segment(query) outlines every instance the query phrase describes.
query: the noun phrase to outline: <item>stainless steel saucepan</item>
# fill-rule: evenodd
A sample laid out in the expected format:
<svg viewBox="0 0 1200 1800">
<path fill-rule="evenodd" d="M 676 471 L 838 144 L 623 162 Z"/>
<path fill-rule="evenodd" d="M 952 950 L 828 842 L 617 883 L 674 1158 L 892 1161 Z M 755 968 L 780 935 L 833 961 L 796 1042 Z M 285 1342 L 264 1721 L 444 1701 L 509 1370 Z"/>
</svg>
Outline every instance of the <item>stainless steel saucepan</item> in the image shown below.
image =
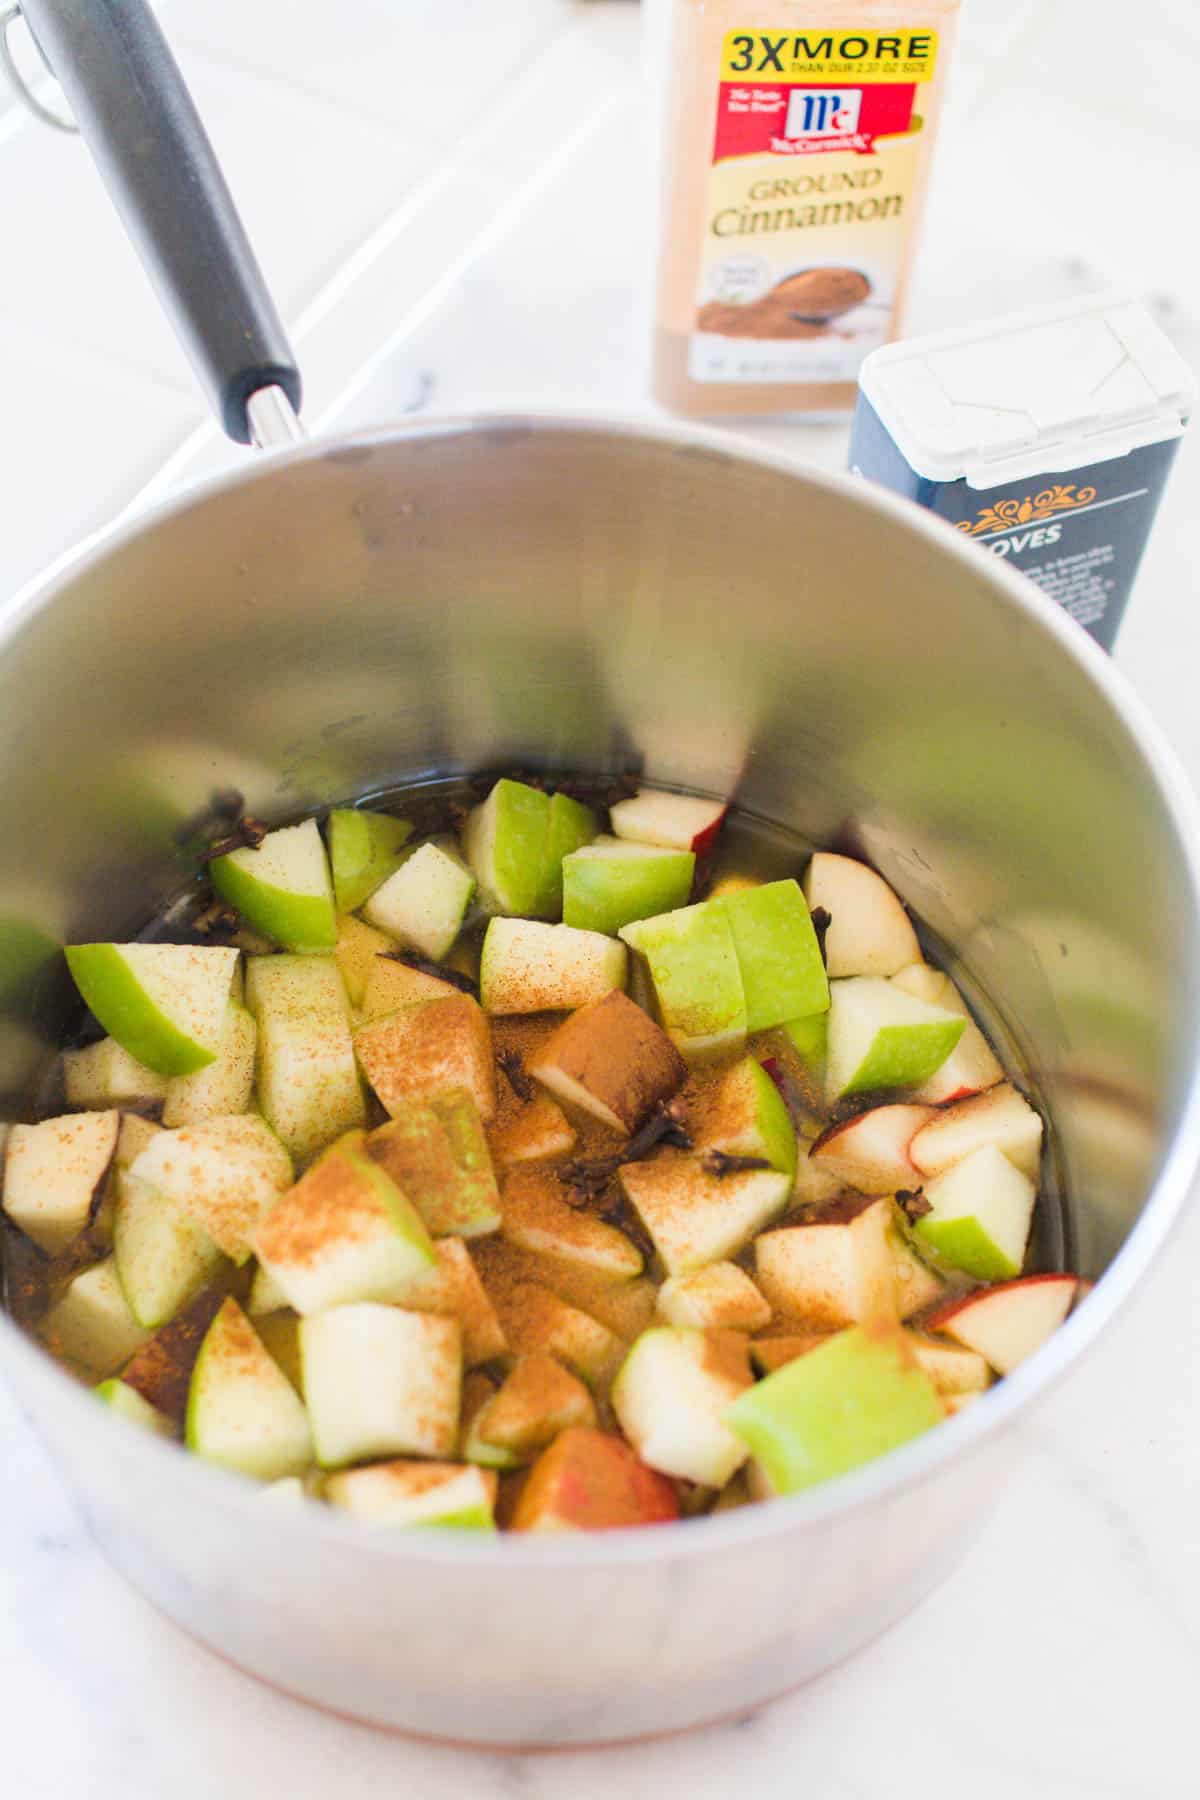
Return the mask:
<svg viewBox="0 0 1200 1800">
<path fill-rule="evenodd" d="M 1001 1488 L 1015 1421 L 1081 1355 L 1146 1271 L 1182 1207 L 1198 1156 L 1198 832 L 1191 796 L 1155 729 L 1103 655 L 1032 587 L 919 511 L 850 480 L 826 478 L 693 432 L 493 417 L 287 448 L 112 533 L 8 608 L 0 624 L 0 943 L 129 934 L 183 878 L 176 828 L 218 786 L 240 787 L 253 811 L 278 818 L 435 771 L 537 764 L 598 772 L 640 764 L 652 780 L 736 794 L 743 807 L 822 841 L 848 831 L 925 920 L 1022 1059 L 1053 1114 L 1052 1149 L 1070 1203 L 1047 1249 L 1100 1278 L 1096 1290 L 1040 1354 L 962 1415 L 886 1460 L 802 1497 L 667 1528 L 537 1542 L 367 1531 L 319 1508 L 267 1506 L 253 1488 L 115 1420 L 4 1318 L 0 1360 L 113 1562 L 183 1627 L 245 1668 L 315 1702 L 376 1723 L 474 1743 L 550 1745 L 627 1738 L 743 1710 L 831 1665 L 898 1618 L 951 1567 Z M 25 13 L 166 294 L 231 435 L 273 437 L 299 396 L 294 362 L 155 23 L 132 0 L 24 0 Z M 13 1112 L 62 1017 L 61 958 L 10 980 L 0 958 L 2 1084 Z"/>
</svg>

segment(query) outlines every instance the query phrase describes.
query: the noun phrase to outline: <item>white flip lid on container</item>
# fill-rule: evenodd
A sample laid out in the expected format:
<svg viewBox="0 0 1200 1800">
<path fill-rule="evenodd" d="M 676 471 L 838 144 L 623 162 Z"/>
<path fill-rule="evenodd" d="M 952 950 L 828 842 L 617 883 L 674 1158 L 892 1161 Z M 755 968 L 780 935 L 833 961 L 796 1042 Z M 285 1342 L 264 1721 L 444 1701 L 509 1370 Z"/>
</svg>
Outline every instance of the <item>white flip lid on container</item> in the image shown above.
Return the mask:
<svg viewBox="0 0 1200 1800">
<path fill-rule="evenodd" d="M 1139 301 L 1110 293 L 1034 309 L 997 320 L 886 345 L 867 355 L 860 373 L 860 388 L 911 467 L 923 478 L 936 481 L 966 480 L 971 487 L 981 488 L 1110 459 L 1181 433 L 1195 398 L 1191 371 Z"/>
</svg>

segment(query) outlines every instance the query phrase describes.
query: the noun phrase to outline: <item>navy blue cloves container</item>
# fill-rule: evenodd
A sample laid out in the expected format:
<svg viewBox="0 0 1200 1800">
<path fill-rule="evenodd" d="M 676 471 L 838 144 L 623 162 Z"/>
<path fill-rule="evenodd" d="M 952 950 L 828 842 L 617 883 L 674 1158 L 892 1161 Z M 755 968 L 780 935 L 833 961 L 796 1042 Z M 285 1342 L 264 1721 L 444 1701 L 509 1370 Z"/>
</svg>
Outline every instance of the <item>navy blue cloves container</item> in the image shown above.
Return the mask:
<svg viewBox="0 0 1200 1800">
<path fill-rule="evenodd" d="M 1106 648 L 1111 649 L 1195 394 L 1191 371 L 1140 303 L 1109 294 L 1032 310 L 995 321 L 887 345 L 871 353 L 862 366 L 850 454 L 851 470 L 925 506 L 1028 575 Z"/>
</svg>

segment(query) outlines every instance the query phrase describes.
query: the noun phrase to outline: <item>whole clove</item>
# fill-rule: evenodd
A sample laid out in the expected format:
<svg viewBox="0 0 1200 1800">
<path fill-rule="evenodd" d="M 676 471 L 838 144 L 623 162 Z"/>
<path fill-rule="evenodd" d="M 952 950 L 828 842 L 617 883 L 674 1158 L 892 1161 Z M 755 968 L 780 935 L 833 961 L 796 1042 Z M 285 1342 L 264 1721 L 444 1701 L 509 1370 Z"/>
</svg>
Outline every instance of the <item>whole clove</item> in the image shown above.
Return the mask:
<svg viewBox="0 0 1200 1800">
<path fill-rule="evenodd" d="M 913 1224 L 933 1211 L 932 1205 L 925 1196 L 921 1188 L 913 1190 L 898 1190 L 895 1196 L 896 1202 L 909 1221 Z"/>
<path fill-rule="evenodd" d="M 507 1080 L 513 1092 L 519 1100 L 530 1101 L 534 1095 L 533 1084 L 526 1072 L 521 1057 L 517 1051 L 510 1049 L 502 1049 L 497 1054 L 497 1063 Z"/>
<path fill-rule="evenodd" d="M 258 849 L 267 834 L 267 826 L 261 821 L 244 813 L 230 833 L 201 852 L 199 858 L 200 864 L 205 865 L 240 848 Z"/>
<path fill-rule="evenodd" d="M 811 916 L 815 934 L 823 963 L 827 966 L 826 937 L 833 918 L 830 913 L 824 906 L 818 906 L 812 909 Z"/>
<path fill-rule="evenodd" d="M 193 918 L 192 929 L 202 936 L 229 938 L 241 927 L 240 915 L 224 901 L 214 898 Z"/>
<path fill-rule="evenodd" d="M 766 1170 L 772 1166 L 766 1158 L 758 1156 L 730 1154 L 714 1149 L 705 1153 L 701 1160 L 706 1171 L 720 1180 L 739 1173 Z"/>
<path fill-rule="evenodd" d="M 581 1195 L 582 1199 L 570 1203 L 581 1204 L 603 1192 L 622 1165 L 640 1160 L 659 1144 L 669 1144 L 679 1148 L 692 1149 L 692 1141 L 680 1114 L 672 1104 L 659 1103 L 622 1151 L 591 1159 L 576 1159 L 564 1165 L 558 1172 L 558 1180 Z"/>
</svg>

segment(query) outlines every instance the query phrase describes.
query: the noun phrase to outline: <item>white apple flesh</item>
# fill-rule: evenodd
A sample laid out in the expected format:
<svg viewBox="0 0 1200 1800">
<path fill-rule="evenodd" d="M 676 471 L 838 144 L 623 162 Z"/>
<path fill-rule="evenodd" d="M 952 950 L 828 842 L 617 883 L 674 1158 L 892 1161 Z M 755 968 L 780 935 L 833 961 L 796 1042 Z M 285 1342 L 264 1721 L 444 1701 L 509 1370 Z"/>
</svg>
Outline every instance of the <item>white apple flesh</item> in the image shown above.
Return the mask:
<svg viewBox="0 0 1200 1800">
<path fill-rule="evenodd" d="M 655 790 L 641 789 L 633 796 L 617 803 L 609 810 L 612 832 L 619 838 L 645 844 L 692 852 L 699 858 L 707 854 L 714 846 L 728 810 L 727 803 Z"/>
<path fill-rule="evenodd" d="M 909 1150 L 914 1138 L 935 1116 L 932 1108 L 900 1103 L 873 1108 L 842 1124 L 832 1126 L 814 1142 L 809 1152 L 812 1161 L 840 1182 L 866 1195 L 886 1195 L 918 1187 L 922 1178 Z"/>
<path fill-rule="evenodd" d="M 926 1319 L 927 1329 L 948 1335 L 961 1344 L 979 1353 L 999 1375 L 1008 1375 L 1048 1340 L 1066 1319 L 1076 1301 L 1080 1284 L 1072 1275 L 1046 1274 L 1026 1277 L 974 1293 L 946 1304 Z"/>
<path fill-rule="evenodd" d="M 1043 1127 L 1041 1118 L 1020 1093 L 1006 1082 L 979 1095 L 951 1105 L 933 1114 L 928 1123 L 913 1138 L 910 1148 L 912 1160 L 923 1176 L 936 1176 L 981 1148 L 991 1145 L 1002 1152 L 1021 1172 L 1035 1182 L 1039 1174 Z"/>
<path fill-rule="evenodd" d="M 823 909 L 830 917 L 824 944 L 827 971 L 830 979 L 857 976 L 888 977 L 920 959 L 920 948 L 909 917 L 897 895 L 877 872 L 858 860 L 829 852 L 816 852 L 811 858 L 802 887 L 811 910 Z"/>
</svg>

